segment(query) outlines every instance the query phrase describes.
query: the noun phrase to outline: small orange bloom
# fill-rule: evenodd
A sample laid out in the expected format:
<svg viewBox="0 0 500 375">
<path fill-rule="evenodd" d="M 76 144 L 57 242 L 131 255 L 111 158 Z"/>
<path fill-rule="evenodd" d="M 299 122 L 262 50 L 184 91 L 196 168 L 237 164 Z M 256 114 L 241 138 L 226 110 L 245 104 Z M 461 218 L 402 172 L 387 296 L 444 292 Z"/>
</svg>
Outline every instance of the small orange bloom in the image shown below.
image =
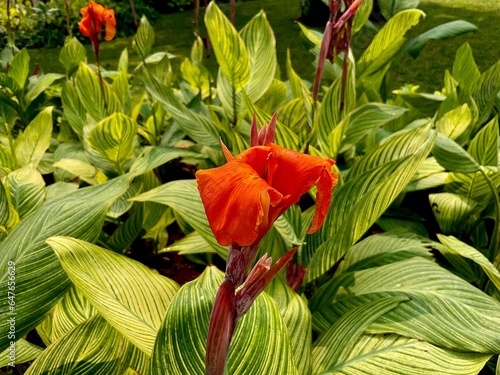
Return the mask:
<svg viewBox="0 0 500 375">
<path fill-rule="evenodd" d="M 309 233 L 315 232 L 322 224 L 329 207 L 333 188 L 337 181 L 337 175 L 331 170 L 334 163 L 331 159 L 325 160 L 319 157 L 304 154 L 270 143 L 264 146 L 252 147 L 233 158 L 225 153 L 229 160 L 225 165 L 214 169 L 197 171 L 196 177 L 202 201 L 211 227 L 215 237 L 221 245 L 229 245 L 234 242 L 241 246 L 249 246 L 262 238 L 279 216 L 283 213 L 314 185 L 318 188 L 316 200 L 316 210 Z"/>
<path fill-rule="evenodd" d="M 114 10 L 109 10 L 105 7 L 92 1 L 90 1 L 88 6 L 80 9 L 83 19 L 78 23 L 81 33 L 85 36 L 89 37 L 94 44 L 98 44 L 99 40 L 99 36 L 101 32 L 103 23 L 106 23 L 106 31 L 105 40 L 108 41 L 114 38 L 116 34 L 116 21 L 114 13 Z"/>
</svg>

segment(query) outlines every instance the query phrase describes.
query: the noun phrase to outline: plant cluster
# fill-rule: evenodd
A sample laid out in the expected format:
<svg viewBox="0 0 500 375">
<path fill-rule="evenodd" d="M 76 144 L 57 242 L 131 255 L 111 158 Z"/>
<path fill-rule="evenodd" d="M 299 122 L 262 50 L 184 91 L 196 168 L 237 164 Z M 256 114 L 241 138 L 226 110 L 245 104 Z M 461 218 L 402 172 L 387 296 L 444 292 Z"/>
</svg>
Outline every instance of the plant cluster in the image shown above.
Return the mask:
<svg viewBox="0 0 500 375">
<path fill-rule="evenodd" d="M 9 45 L 1 55 L 5 68 L 0 74 L 0 333 L 0 366 L 33 361 L 25 374 L 221 374 L 429 374 L 465 375 L 500 371 L 500 176 L 499 163 L 500 61 L 481 73 L 467 43 L 458 49 L 452 69 L 444 72 L 444 87 L 438 92 L 424 93 L 410 83 L 388 94 L 385 79 L 404 53 L 418 53 L 428 40 L 472 31 L 472 25 L 448 23 L 408 41 L 405 33 L 425 15 L 413 7 L 394 13 L 357 60 L 350 51 L 348 39 L 364 28 L 374 1 L 330 1 L 331 17 L 323 35 L 299 24 L 319 67 L 314 85 L 305 81 L 293 70 L 292 57 L 287 55 L 286 82 L 278 73 L 274 33 L 262 11 L 238 32 L 214 1 L 206 8 L 204 22 L 219 69 L 215 78 L 206 67 L 206 46 L 196 37 L 189 57 L 181 63 L 180 82 L 174 82 L 167 51 L 151 54 L 155 30 L 143 16 L 131 47 L 143 62 L 132 72 L 125 48 L 114 71 L 102 71 L 97 58 L 104 28 L 110 40 L 115 23 L 108 10 L 90 3 L 79 26 L 91 40 L 95 56 L 91 58 L 77 38 L 68 39 L 59 56 L 66 73 L 29 74 L 29 53 Z M 204 270 L 198 277 L 182 285 L 128 256 L 149 252 L 162 256 L 177 253 Z M 171 173 L 173 165 L 199 170 L 183 180 Z M 44 345 L 34 345 L 25 336 L 35 329 Z M 215 264 L 228 260 L 225 275 Z"/>
</svg>

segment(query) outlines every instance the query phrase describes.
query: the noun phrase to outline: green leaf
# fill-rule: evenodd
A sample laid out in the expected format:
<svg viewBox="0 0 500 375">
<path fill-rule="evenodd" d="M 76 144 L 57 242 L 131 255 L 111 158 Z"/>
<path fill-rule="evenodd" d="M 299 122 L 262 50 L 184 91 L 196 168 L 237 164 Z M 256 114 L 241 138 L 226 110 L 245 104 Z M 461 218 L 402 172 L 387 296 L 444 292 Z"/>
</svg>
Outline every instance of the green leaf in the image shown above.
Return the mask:
<svg viewBox="0 0 500 375">
<path fill-rule="evenodd" d="M 23 133 L 18 136 L 15 147 L 15 153 L 17 162 L 19 166 L 24 166 L 30 163 L 36 168 L 50 144 L 53 123 L 52 122 L 52 113 L 53 107 L 51 106 L 42 110 L 30 123 Z"/>
<path fill-rule="evenodd" d="M 469 218 L 473 213 L 477 203 L 471 199 L 464 196 L 448 193 L 429 194 L 429 201 L 438 224 L 442 232 L 446 234 L 453 233 L 460 233 L 465 230 L 464 226 Z"/>
<path fill-rule="evenodd" d="M 357 64 L 357 70 L 356 74 L 360 77 L 370 75 L 383 68 L 396 55 L 403 45 L 405 41 L 405 34 L 410 28 L 416 25 L 424 14 L 421 10 L 413 9 L 402 11 L 394 15 L 383 27 L 377 34 L 366 50 L 363 53 Z"/>
<path fill-rule="evenodd" d="M 480 78 L 481 74 L 475 62 L 470 45 L 466 42 L 457 50 L 453 66 L 452 74 L 454 79 L 458 81 L 460 89 L 466 94 L 470 93 L 472 89 Z"/>
<path fill-rule="evenodd" d="M 462 353 L 441 348 L 423 341 L 396 335 L 361 335 L 344 361 L 336 365 L 328 372 L 323 373 L 323 375 L 355 375 L 359 374 L 368 375 L 391 375 L 395 374 L 416 375 L 477 375 L 492 355 L 477 353 Z"/>
<path fill-rule="evenodd" d="M 497 353 L 500 348 L 500 338 L 498 334 L 500 327 L 500 303 L 462 279 L 430 261 L 419 257 L 412 258 L 378 267 L 340 274 L 318 289 L 311 301 L 310 307 L 313 312 L 313 326 L 321 330 L 327 329 L 344 314 L 355 307 L 387 297 L 406 296 L 411 299 L 374 321 L 366 333 L 396 333 L 403 336 L 426 341 L 432 344 L 457 351 L 490 354 Z"/>
<path fill-rule="evenodd" d="M 500 91 L 500 61 L 498 61 L 484 72 L 474 86 L 472 92 L 472 97 L 477 105 L 479 112 L 479 117 L 478 122 L 481 124 L 488 120 L 493 109 L 495 101 L 497 100 L 497 96 Z"/>
<path fill-rule="evenodd" d="M 154 43 L 155 38 L 154 29 L 150 24 L 146 16 L 144 14 L 140 20 L 140 24 L 135 37 L 132 44 L 134 50 L 139 56 L 143 60 L 148 56 Z"/>
<path fill-rule="evenodd" d="M 134 155 L 134 140 L 137 130 L 137 123 L 131 118 L 120 113 L 115 113 L 97 124 L 88 135 L 88 143 L 89 147 L 96 151 L 108 160 L 112 162 L 117 172 L 121 174 L 124 173 L 125 163 Z"/>
<path fill-rule="evenodd" d="M 248 81 L 244 87 L 245 92 L 254 103 L 267 91 L 273 81 L 277 65 L 276 49 L 275 48 L 276 41 L 272 30 L 265 13 L 261 10 L 240 32 L 241 37 L 245 44 L 250 62 L 250 76 Z"/>
<path fill-rule="evenodd" d="M 45 199 L 45 182 L 39 172 L 30 165 L 28 165 L 10 173 L 7 177 L 11 200 L 12 203 L 19 215 L 20 219 L 27 217 L 38 209 Z"/>
<path fill-rule="evenodd" d="M 147 89 L 153 98 L 159 102 L 162 106 L 173 118 L 179 125 L 182 130 L 191 138 L 195 141 L 208 146 L 220 146 L 220 131 L 208 118 L 197 113 L 191 110 L 178 99 L 174 94 L 169 86 L 161 82 L 154 76 L 145 71 L 145 81 Z"/>
<path fill-rule="evenodd" d="M 33 85 L 31 85 L 29 89 L 24 98 L 26 105 L 30 104 L 34 100 L 48 88 L 57 80 L 65 76 L 61 74 L 52 73 L 48 73 L 38 77 Z"/>
<path fill-rule="evenodd" d="M 151 355 L 157 332 L 169 304 L 178 289 L 178 284 L 148 268 L 140 263 L 123 256 L 89 243 L 69 237 L 51 237 L 46 241 L 54 250 L 63 268 L 75 286 L 105 319 L 111 325 L 147 355 Z"/>
<path fill-rule="evenodd" d="M 210 228 L 202 202 L 197 188 L 196 181 L 192 180 L 176 180 L 139 195 L 130 200 L 144 202 L 148 201 L 163 204 L 171 207 L 201 235 L 223 259 L 227 257 L 227 248 L 220 245 L 216 241 Z"/>
<path fill-rule="evenodd" d="M 414 155 L 425 141 L 429 138 L 431 128 L 429 124 L 410 130 L 404 130 L 383 139 L 378 147 L 373 150 L 357 161 L 350 169 L 345 180 L 348 180 L 385 163 L 394 160 L 407 156 Z"/>
<path fill-rule="evenodd" d="M 62 83 L 61 99 L 64 110 L 63 113 L 64 119 L 66 119 L 70 125 L 72 129 L 81 141 L 83 138 L 83 130 L 85 125 L 86 115 L 86 111 L 84 107 L 79 98 L 78 93 L 75 86 L 67 81 Z"/>
<path fill-rule="evenodd" d="M 44 320 L 36 329 L 43 341 L 47 346 L 54 342 L 82 323 L 83 323 L 97 313 L 95 309 L 90 303 L 73 285 L 64 295 L 64 296 L 54 307 Z"/>
<path fill-rule="evenodd" d="M 409 297 L 401 295 L 392 297 L 382 298 L 362 304 L 348 311 L 342 316 L 314 343 L 314 347 L 312 353 L 312 361 L 313 365 L 312 374 L 322 374 L 331 372 L 336 365 L 345 361 L 354 344 L 370 324 L 388 312 L 396 308 L 402 302 L 409 301 Z"/>
<path fill-rule="evenodd" d="M 436 112 L 445 100 L 447 97 L 439 93 L 431 94 L 425 93 L 421 93 L 414 91 L 419 87 L 413 87 L 412 89 L 404 88 L 400 90 L 394 90 L 393 93 L 397 94 L 401 98 L 416 109 L 423 115 L 429 117 L 433 117 Z"/>
<path fill-rule="evenodd" d="M 286 85 L 281 80 L 273 79 L 272 83 L 266 92 L 260 98 L 256 103 L 258 107 L 267 113 L 274 113 L 279 107 L 285 103 L 287 95 L 287 89 Z"/>
<path fill-rule="evenodd" d="M 43 352 L 43 349 L 29 342 L 22 338 L 20 338 L 13 346 L 13 357 L 10 357 L 11 353 L 11 346 L 0 354 L 0 367 L 7 367 L 10 363 L 21 364 L 32 361 Z M 15 360 L 11 359 L 15 357 Z"/>
<path fill-rule="evenodd" d="M 449 173 L 446 179 L 445 190 L 449 192 L 462 195 L 480 203 L 484 207 L 490 203 L 493 197 L 491 189 L 488 182 L 480 171 L 473 173 Z M 496 187 L 500 186 L 500 171 L 495 167 L 484 167 L 484 172 L 493 182 Z"/>
<path fill-rule="evenodd" d="M 234 27 L 221 11 L 215 2 L 211 2 L 206 8 L 205 17 L 205 23 L 210 40 L 218 63 L 223 74 L 238 91 L 250 80 L 250 68 L 249 55 L 242 39 Z"/>
<path fill-rule="evenodd" d="M 142 152 L 135 160 L 130 169 L 130 173 L 136 175 L 140 175 L 156 168 L 174 159 L 183 157 L 190 158 L 198 158 L 201 156 L 197 153 L 189 150 L 174 147 L 158 146 L 151 147 L 144 147 Z"/>
<path fill-rule="evenodd" d="M 224 274 L 213 267 L 208 267 L 202 275 L 194 281 L 184 285 L 172 301 L 159 332 L 152 358 L 150 370 L 150 375 L 163 374 L 183 374 L 201 375 L 205 374 L 205 356 L 207 335 L 210 313 L 218 286 L 222 280 Z M 275 375 L 288 374 L 293 375 L 297 374 L 293 362 L 288 333 L 279 311 L 274 301 L 264 293 L 257 298 L 253 306 L 245 316 L 238 320 L 229 350 L 226 368 L 228 373 L 236 375 L 264 374 Z"/>
<path fill-rule="evenodd" d="M 106 117 L 111 115 L 116 112 L 121 112 L 122 110 L 121 104 L 118 98 L 110 86 L 104 79 L 100 80 L 98 74 L 87 65 L 81 62 L 75 77 L 76 87 L 80 101 L 90 116 L 96 121 L 100 121 Z"/>
<path fill-rule="evenodd" d="M 177 252 L 181 255 L 190 254 L 207 253 L 211 253 L 215 252 L 212 247 L 198 232 L 195 231 L 188 234 L 184 237 L 165 248 L 158 251 L 158 253 L 171 252 Z"/>
<path fill-rule="evenodd" d="M 362 29 L 368 20 L 372 12 L 373 6 L 373 0 L 366 0 L 362 1 L 357 11 L 356 12 L 353 23 L 353 33 L 356 33 Z"/>
<path fill-rule="evenodd" d="M 86 56 L 86 51 L 84 46 L 80 43 L 76 37 L 73 37 L 70 41 L 65 44 L 61 51 L 59 55 L 59 61 L 64 67 L 68 75 L 73 71 L 76 70 L 80 62 L 85 62 Z"/>
<path fill-rule="evenodd" d="M 433 155 L 440 165 L 452 172 L 467 173 L 471 173 L 478 172 L 481 166 L 458 144 L 449 138 L 438 132 L 435 144 L 432 151 Z"/>
<path fill-rule="evenodd" d="M 490 261 L 479 251 L 473 247 L 468 245 L 467 244 L 452 236 L 446 236 L 437 234 L 438 238 L 442 244 L 446 246 L 450 251 L 463 257 L 471 260 L 480 266 L 494 285 L 500 292 L 500 273 Z"/>
<path fill-rule="evenodd" d="M 81 324 L 56 341 L 40 354 L 36 361 L 29 368 L 25 375 L 40 375 L 49 374 L 53 375 L 80 374 L 93 374 L 100 375 L 119 374 L 134 362 L 134 349 L 132 345 L 98 314 Z"/>
<path fill-rule="evenodd" d="M 96 240 L 101 230 L 108 209 L 112 202 L 125 192 L 128 186 L 128 177 L 114 179 L 108 183 L 82 189 L 58 199 L 54 199 L 44 204 L 34 213 L 22 221 L 0 244 L 0 265 L 1 269 L 0 284 L 0 291 L 3 295 L 7 295 L 8 261 L 15 262 L 16 282 L 16 336 L 21 337 L 39 324 L 63 295 L 70 285 L 70 281 L 62 269 L 53 251 L 45 242 L 48 237 L 58 235 L 66 235 L 90 241 Z M 1 314 L 0 327 L 5 333 L 8 329 L 7 310 Z M 10 340 L 5 335 L 0 338 L 0 350 L 7 348 Z M 51 275 L 43 278 L 39 275 Z"/>
<path fill-rule="evenodd" d="M 384 0 L 382 1 L 378 1 L 380 9 L 382 14 L 386 20 L 390 20 L 397 13 L 401 11 L 418 7 L 420 0 Z"/>
<path fill-rule="evenodd" d="M 335 135 L 331 135 L 335 140 L 335 144 L 341 140 L 339 153 L 341 153 L 356 145 L 370 134 L 374 129 L 383 127 L 386 123 L 402 116 L 407 110 L 406 108 L 376 103 L 368 103 L 349 113 L 334 130 Z M 341 132 L 340 128 L 345 130 L 342 135 L 336 133 Z M 334 149 L 336 145 L 332 145 Z"/>
<path fill-rule="evenodd" d="M 480 165 L 487 166 L 498 166 L 498 151 L 500 148 L 499 126 L 498 117 L 496 116 L 478 132 L 471 142 L 467 150 L 467 151 Z"/>
<path fill-rule="evenodd" d="M 457 143 L 462 143 L 459 139 L 464 139 L 463 134 L 467 135 L 470 130 L 469 124 L 470 126 L 472 119 L 471 112 L 467 104 L 463 105 L 444 114 L 436 123 L 436 129 L 441 133 L 453 140 L 457 141 Z M 468 137 L 464 140 L 467 141 Z"/>
<path fill-rule="evenodd" d="M 418 57 L 427 42 L 431 40 L 443 40 L 455 37 L 461 35 L 477 31 L 479 29 L 473 24 L 463 20 L 457 20 L 441 24 L 419 35 L 419 36 L 408 41 L 402 49 L 406 51 L 414 58 Z"/>
<path fill-rule="evenodd" d="M 289 333 L 294 361 L 299 374 L 310 374 L 312 365 L 311 361 L 312 339 L 312 318 L 307 305 L 307 299 L 299 295 L 289 287 L 287 283 L 277 276 L 266 289 L 266 293 L 272 297 L 278 306 Z"/>
<path fill-rule="evenodd" d="M 90 185 L 94 185 L 98 184 L 100 179 L 99 176 L 104 174 L 101 172 L 93 165 L 77 159 L 62 159 L 54 163 L 54 167 L 63 169 L 71 174 L 76 177 Z M 105 175 L 100 178 L 105 178 Z"/>
<path fill-rule="evenodd" d="M 25 88 L 26 82 L 29 72 L 29 63 L 30 59 L 26 48 L 24 48 L 16 54 L 13 59 L 11 63 L 7 74 L 15 80 L 17 84 L 21 89 Z"/>
<path fill-rule="evenodd" d="M 305 278 L 309 282 L 320 276 L 336 263 L 347 251 L 376 221 L 396 198 L 410 180 L 420 165 L 427 156 L 435 139 L 431 138 L 424 143 L 414 155 L 408 156 L 389 162 L 358 175 L 340 187 L 333 195 L 329 217 L 334 219 L 333 228 L 329 228 L 331 235 L 315 252 L 308 265 L 308 271 Z M 351 228 L 347 232 L 344 228 Z"/>
</svg>

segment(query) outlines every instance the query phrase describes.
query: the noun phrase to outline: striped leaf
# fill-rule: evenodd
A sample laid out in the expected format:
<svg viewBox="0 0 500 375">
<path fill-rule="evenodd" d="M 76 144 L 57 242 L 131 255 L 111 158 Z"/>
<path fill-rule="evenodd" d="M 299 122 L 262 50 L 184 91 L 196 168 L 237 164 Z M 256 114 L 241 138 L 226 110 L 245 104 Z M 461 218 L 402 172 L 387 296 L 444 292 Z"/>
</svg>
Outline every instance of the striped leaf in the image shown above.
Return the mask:
<svg viewBox="0 0 500 375">
<path fill-rule="evenodd" d="M 139 56 L 143 60 L 148 56 L 154 43 L 155 38 L 154 29 L 150 24 L 146 16 L 144 14 L 140 21 L 139 27 L 133 41 L 132 46 L 134 50 Z"/>
<path fill-rule="evenodd" d="M 169 86 L 164 83 L 159 81 L 156 77 L 145 71 L 145 83 L 147 90 L 152 97 L 161 104 L 161 105 L 172 117 L 179 125 L 182 130 L 193 140 L 204 145 L 220 147 L 220 131 L 208 118 L 197 113 L 186 107 L 174 94 Z"/>
<path fill-rule="evenodd" d="M 15 154 L 17 162 L 20 167 L 24 166 L 30 163 L 36 168 L 40 162 L 45 152 L 49 148 L 52 131 L 52 113 L 53 107 L 49 106 L 44 109 L 34 118 L 23 132 L 19 134 L 15 144 Z"/>
<path fill-rule="evenodd" d="M 159 332 L 152 358 L 150 370 L 150 375 L 161 374 L 183 374 L 201 375 L 205 374 L 205 351 L 210 313 L 218 286 L 222 280 L 224 274 L 213 267 L 208 267 L 202 275 L 194 281 L 184 285 L 172 301 Z M 253 374 L 296 374 L 291 352 L 289 337 L 279 311 L 274 301 L 267 294 L 262 294 L 257 299 L 252 307 L 246 315 L 238 321 L 228 354 L 227 372 L 234 375 Z"/>
<path fill-rule="evenodd" d="M 2 272 L 0 278 L 0 293 L 7 296 L 7 269 L 9 261 L 15 262 L 16 274 L 16 334 L 19 338 L 38 325 L 69 288 L 70 282 L 60 265 L 53 251 L 45 242 L 47 238 L 56 235 L 66 235 L 90 241 L 96 240 L 101 230 L 108 209 L 112 202 L 126 191 L 129 181 L 123 177 L 112 180 L 108 183 L 82 189 L 58 199 L 54 199 L 45 203 L 34 213 L 22 221 L 0 244 L 0 264 Z M 6 333 L 8 326 L 6 311 L 1 314 L 0 328 Z M 9 338 L 5 335 L 0 338 L 0 350 L 4 350 L 9 344 Z"/>
<path fill-rule="evenodd" d="M 467 151 L 480 165 L 487 166 L 498 166 L 499 157 L 498 155 L 498 151 L 500 147 L 500 141 L 498 117 L 495 117 L 480 130 L 472 140 L 467 150 Z"/>
<path fill-rule="evenodd" d="M 352 247 L 338 267 L 337 274 L 376 267 L 396 262 L 414 257 L 422 257 L 427 259 L 431 259 L 430 248 L 436 244 L 427 238 L 418 235 L 401 229 L 370 236 Z"/>
<path fill-rule="evenodd" d="M 493 109 L 497 96 L 500 91 L 500 61 L 498 61 L 484 72 L 474 86 L 472 93 L 472 97 L 477 105 L 479 112 L 479 116 L 478 123 L 483 123 L 488 120 Z"/>
<path fill-rule="evenodd" d="M 61 51 L 59 55 L 59 61 L 64 67 L 67 73 L 69 74 L 73 71 L 76 70 L 80 62 L 84 62 L 86 58 L 86 51 L 84 46 L 80 43 L 76 37 L 73 37 L 70 41 L 65 44 Z"/>
<path fill-rule="evenodd" d="M 10 62 L 8 72 L 7 71 L 8 76 L 14 79 L 18 86 L 22 89 L 25 87 L 27 78 L 29 73 L 29 66 L 30 58 L 26 48 L 23 48 L 21 51 L 17 52 L 12 61 Z"/>
<path fill-rule="evenodd" d="M 467 230 L 465 226 L 469 218 L 473 213 L 477 203 L 465 196 L 449 193 L 429 194 L 429 201 L 437 222 L 441 230 L 444 234 L 457 233 L 461 233 Z"/>
<path fill-rule="evenodd" d="M 307 300 L 293 291 L 288 284 L 277 276 L 266 289 L 266 293 L 270 295 L 277 304 L 284 321 L 289 332 L 294 361 L 299 374 L 310 374 L 312 365 L 311 361 L 312 337 L 312 318 L 307 305 Z"/>
<path fill-rule="evenodd" d="M 357 144 L 364 139 L 377 128 L 382 128 L 385 124 L 402 116 L 407 110 L 406 108 L 376 103 L 368 103 L 358 108 L 349 114 L 334 130 L 329 136 L 331 149 L 341 153 L 346 151 Z"/>
<path fill-rule="evenodd" d="M 416 87 L 410 91 L 406 88 L 399 90 L 394 90 L 393 93 L 394 93 L 417 110 L 424 116 L 429 117 L 433 117 L 436 112 L 442 104 L 446 99 L 447 97 L 439 93 L 430 94 L 426 93 L 422 93 L 416 92 Z"/>
<path fill-rule="evenodd" d="M 276 71 L 277 63 L 276 50 L 275 46 L 276 42 L 274 35 L 265 13 L 261 10 L 240 32 L 241 37 L 246 47 L 250 64 L 250 76 L 248 81 L 244 87 L 245 92 L 254 103 L 266 92 L 271 85 Z"/>
<path fill-rule="evenodd" d="M 54 250 L 63 268 L 75 286 L 105 319 L 113 327 L 147 355 L 151 355 L 157 332 L 169 303 L 179 288 L 176 283 L 141 264 L 126 257 L 87 242 L 68 237 L 51 237 L 46 241 Z"/>
<path fill-rule="evenodd" d="M 47 346 L 54 342 L 82 323 L 90 318 L 98 312 L 83 295 L 72 285 L 69 290 L 65 293 L 63 298 L 55 305 L 51 312 L 47 315 L 45 319 L 36 329 L 43 341 Z"/>
<path fill-rule="evenodd" d="M 211 2 L 207 7 L 205 13 L 205 23 L 210 40 L 212 46 L 218 63 L 223 74 L 235 88 L 236 91 L 240 90 L 250 80 L 250 64 L 249 55 L 242 39 L 234 27 L 218 7 L 215 2 Z"/>
<path fill-rule="evenodd" d="M 356 103 L 355 78 L 354 71 L 351 64 L 348 72 L 345 90 L 345 101 L 344 108 L 340 111 L 341 95 L 342 77 L 340 76 L 331 84 L 323 98 L 321 105 L 318 111 L 317 123 L 318 129 L 318 139 L 322 150 L 326 153 L 331 154 L 329 142 L 329 135 L 332 131 L 340 122 L 344 118 L 346 114 L 352 112 L 354 117 L 354 111 Z"/>
<path fill-rule="evenodd" d="M 496 267 L 479 251 L 473 247 L 467 244 L 452 236 L 445 236 L 437 233 L 438 238 L 442 244 L 446 246 L 448 250 L 463 257 L 471 260 L 480 266 L 494 285 L 500 292 L 500 273 Z"/>
<path fill-rule="evenodd" d="M 274 113 L 279 107 L 285 103 L 287 95 L 287 88 L 284 82 L 280 80 L 274 79 L 268 89 L 260 98 L 256 103 L 258 107 L 267 113 Z"/>
<path fill-rule="evenodd" d="M 453 65 L 452 74 L 454 79 L 458 81 L 461 90 L 463 90 L 465 94 L 469 94 L 474 86 L 481 76 L 481 74 L 475 62 L 470 45 L 466 42 L 457 50 L 455 58 Z"/>
<path fill-rule="evenodd" d="M 144 147 L 140 155 L 135 160 L 130 169 L 130 173 L 136 175 L 140 175 L 152 170 L 174 159 L 183 157 L 190 158 L 198 158 L 201 156 L 197 153 L 189 150 L 174 147 L 158 146 L 154 146 L 150 147 Z"/>
<path fill-rule="evenodd" d="M 85 124 L 86 115 L 86 111 L 84 107 L 79 98 L 78 93 L 76 88 L 73 84 L 68 81 L 62 83 L 61 100 L 64 109 L 63 114 L 65 120 L 67 120 L 72 129 L 79 138 L 79 139 L 83 139 L 83 131 Z"/>
<path fill-rule="evenodd" d="M 108 83 L 103 78 L 102 83 L 102 91 L 100 80 L 97 73 L 94 71 L 87 65 L 81 62 L 75 77 L 76 89 L 80 100 L 88 114 L 95 121 L 100 121 L 116 112 L 121 112 L 122 107 L 118 98 Z"/>
<path fill-rule="evenodd" d="M 400 305 L 371 324 L 366 333 L 396 333 L 403 336 L 426 341 L 432 344 L 459 351 L 491 354 L 500 352 L 500 303 L 460 278 L 431 261 L 418 257 L 414 257 L 378 267 L 340 274 L 318 289 L 310 306 L 313 313 L 313 327 L 321 331 L 326 330 L 343 315 L 355 307 L 387 297 L 407 296 L 410 300 Z"/>
<path fill-rule="evenodd" d="M 7 349 L 0 353 L 0 367 L 7 367 L 10 363 L 21 364 L 34 360 L 38 356 L 43 352 L 42 348 L 31 343 L 22 338 L 20 338 L 15 344 L 13 352 L 16 353 L 10 358 L 11 352 L 10 348 Z M 12 359 L 15 357 L 15 360 Z"/>
<path fill-rule="evenodd" d="M 311 281 L 323 274 L 339 260 L 347 251 L 376 221 L 396 198 L 408 183 L 419 166 L 427 156 L 433 144 L 433 137 L 424 143 L 414 155 L 404 157 L 381 165 L 357 176 L 343 185 L 334 192 L 329 217 L 331 228 L 324 230 L 329 235 L 316 251 L 308 264 L 308 271 L 305 278 L 307 282 Z M 351 228 L 347 232 L 344 228 Z"/>
<path fill-rule="evenodd" d="M 196 231 L 188 234 L 186 236 L 163 249 L 158 251 L 158 253 L 171 252 L 177 252 L 181 255 L 190 254 L 204 253 L 208 253 L 215 252 L 208 242 Z"/>
<path fill-rule="evenodd" d="M 434 147 L 432 151 L 433 155 L 440 165 L 452 172 L 467 173 L 474 173 L 479 171 L 480 167 L 478 163 L 458 144 L 449 138 L 440 133 L 438 133 Z"/>
<path fill-rule="evenodd" d="M 382 298 L 362 304 L 348 311 L 342 316 L 314 343 L 314 347 L 312 353 L 312 360 L 313 364 L 312 375 L 330 373 L 335 366 L 345 361 L 354 344 L 370 324 L 388 312 L 396 308 L 399 304 L 410 300 L 405 296 L 394 296 L 392 297 Z"/>
<path fill-rule="evenodd" d="M 125 163 L 134 155 L 134 140 L 137 130 L 137 123 L 133 119 L 118 112 L 106 118 L 97 124 L 89 133 L 87 139 L 89 147 L 96 151 L 112 163 L 119 174 L 123 174 L 125 170 Z"/>
<path fill-rule="evenodd" d="M 322 373 L 325 375 L 392 375 L 396 374 L 413 375 L 477 375 L 492 355 L 476 353 L 462 353 L 441 348 L 426 342 L 397 335 L 366 335 L 361 335 L 344 361 L 332 367 L 330 371 Z"/>
<path fill-rule="evenodd" d="M 72 175 L 72 179 L 76 178 L 76 177 L 90 185 L 96 185 L 101 181 L 105 181 L 106 177 L 98 168 L 91 164 L 81 160 L 75 159 L 63 158 L 53 164 L 55 168 L 59 168 L 64 170 Z"/>
<path fill-rule="evenodd" d="M 223 259 L 227 257 L 227 248 L 222 246 L 217 243 L 210 228 L 202 202 L 197 188 L 196 181 L 192 180 L 176 180 L 139 195 L 131 199 L 132 201 L 147 202 L 154 202 L 166 205 L 171 207 L 201 235 Z"/>
<path fill-rule="evenodd" d="M 134 362 L 134 347 L 107 322 L 100 315 L 96 315 L 82 323 L 57 340 L 39 355 L 37 359 L 29 368 L 25 375 L 41 375 L 45 374 L 62 375 L 92 374 L 99 375 L 119 374 Z"/>
<path fill-rule="evenodd" d="M 383 27 L 376 35 L 368 47 L 363 53 L 357 63 L 357 73 L 358 77 L 370 75 L 383 68 L 396 55 L 403 45 L 405 41 L 405 34 L 410 28 L 416 25 L 424 14 L 421 10 L 412 9 L 402 11 L 394 15 Z"/>
<path fill-rule="evenodd" d="M 7 177 L 11 201 L 19 215 L 20 219 L 27 217 L 38 209 L 45 199 L 46 195 L 45 190 L 45 182 L 39 172 L 31 165 L 28 165 L 10 173 Z"/>
<path fill-rule="evenodd" d="M 464 139 L 463 134 L 467 135 L 470 129 L 469 125 L 471 124 L 472 118 L 471 112 L 468 105 L 465 104 L 448 112 L 436 122 L 436 129 L 441 133 L 453 140 L 457 141 L 459 143 L 463 143 L 458 139 Z"/>
<path fill-rule="evenodd" d="M 474 173 L 449 173 L 446 179 L 445 190 L 448 192 L 458 194 L 470 198 L 484 206 L 488 205 L 493 197 L 489 183 L 481 172 Z M 500 170 L 495 167 L 484 167 L 483 171 L 492 181 L 495 186 L 500 186 Z"/>
</svg>

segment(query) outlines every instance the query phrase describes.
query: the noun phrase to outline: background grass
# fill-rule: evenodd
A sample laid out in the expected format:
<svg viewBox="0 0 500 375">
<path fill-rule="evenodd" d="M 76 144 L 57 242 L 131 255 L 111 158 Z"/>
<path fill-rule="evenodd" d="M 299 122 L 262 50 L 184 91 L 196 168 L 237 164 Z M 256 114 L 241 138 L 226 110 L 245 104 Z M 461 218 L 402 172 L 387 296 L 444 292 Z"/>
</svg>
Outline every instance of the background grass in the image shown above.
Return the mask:
<svg viewBox="0 0 500 375">
<path fill-rule="evenodd" d="M 422 0 L 420 7 L 427 15 L 417 26 L 410 31 L 410 36 L 415 36 L 439 24 L 459 19 L 463 19 L 476 25 L 479 29 L 477 33 L 459 37 L 449 40 L 429 42 L 417 59 L 405 56 L 393 70 L 391 85 L 397 87 L 406 82 L 420 85 L 422 91 L 430 92 L 441 89 L 445 69 L 451 69 L 456 50 L 460 45 L 467 41 L 471 44 L 476 61 L 481 71 L 485 70 L 500 58 L 500 0 Z M 244 2 L 239 2 L 236 9 L 237 27 L 239 29 L 263 8 L 276 35 L 278 60 L 283 76 L 285 71 L 286 49 L 290 48 L 294 68 L 304 79 L 311 80 L 314 73 L 312 65 L 313 57 L 305 48 L 301 40 L 299 28 L 295 22 L 300 15 L 300 0 L 256 0 Z M 165 51 L 178 56 L 172 60 L 174 72 L 178 72 L 180 63 L 189 53 L 194 39 L 192 22 L 194 17 L 193 10 L 180 13 L 161 15 L 154 24 L 156 38 L 154 52 Z M 119 38 L 110 42 L 102 42 L 101 47 L 101 63 L 107 69 L 116 69 L 118 58 L 125 47 L 129 48 L 130 64 L 134 66 L 140 62 L 131 48 L 132 38 Z M 59 49 L 47 49 L 31 50 L 32 66 L 38 65 L 46 72 L 63 72 L 63 68 L 58 61 Z M 217 68 L 213 57 L 208 64 L 213 72 Z M 90 45 L 87 45 L 89 62 L 93 61 Z M 220 4 L 221 8 L 228 14 L 228 4 Z M 369 38 L 359 43 L 358 48 L 369 43 Z M 202 37 L 207 34 L 201 26 Z"/>
</svg>

